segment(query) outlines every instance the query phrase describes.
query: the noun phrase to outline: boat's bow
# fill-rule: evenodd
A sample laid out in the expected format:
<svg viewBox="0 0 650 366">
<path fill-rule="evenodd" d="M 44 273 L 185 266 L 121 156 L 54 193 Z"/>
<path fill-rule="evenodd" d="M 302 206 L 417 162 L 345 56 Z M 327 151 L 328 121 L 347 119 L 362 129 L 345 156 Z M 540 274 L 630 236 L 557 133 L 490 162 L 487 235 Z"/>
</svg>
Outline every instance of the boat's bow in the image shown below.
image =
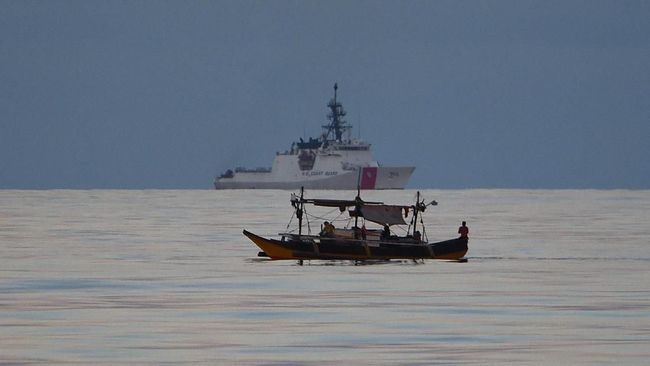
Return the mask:
<svg viewBox="0 0 650 366">
<path fill-rule="evenodd" d="M 257 235 L 246 230 L 243 230 L 243 234 L 247 237 L 259 247 L 266 255 L 272 259 L 293 259 L 296 257 L 293 255 L 293 251 L 283 246 L 281 241 L 273 239 L 268 239 Z"/>
</svg>

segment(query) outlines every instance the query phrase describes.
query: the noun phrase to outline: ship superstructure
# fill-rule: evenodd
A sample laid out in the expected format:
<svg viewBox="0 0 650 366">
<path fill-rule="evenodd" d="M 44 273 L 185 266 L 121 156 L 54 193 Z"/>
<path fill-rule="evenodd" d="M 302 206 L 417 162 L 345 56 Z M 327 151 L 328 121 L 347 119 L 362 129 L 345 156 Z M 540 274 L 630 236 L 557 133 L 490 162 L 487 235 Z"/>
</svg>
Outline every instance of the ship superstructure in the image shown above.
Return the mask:
<svg viewBox="0 0 650 366">
<path fill-rule="evenodd" d="M 358 184 L 363 189 L 404 189 L 415 167 L 390 167 L 380 166 L 373 158 L 370 144 L 350 136 L 351 126 L 344 118 L 346 113 L 342 105 L 337 99 L 338 85 L 334 84 L 334 96 L 327 105 L 329 109 L 328 123 L 322 126 L 323 132 L 320 137 L 294 142 L 289 150 L 275 154 L 272 167 L 251 169 L 241 168 L 229 169 L 214 180 L 215 189 L 294 189 L 302 187 L 313 189 L 356 189 Z"/>
</svg>

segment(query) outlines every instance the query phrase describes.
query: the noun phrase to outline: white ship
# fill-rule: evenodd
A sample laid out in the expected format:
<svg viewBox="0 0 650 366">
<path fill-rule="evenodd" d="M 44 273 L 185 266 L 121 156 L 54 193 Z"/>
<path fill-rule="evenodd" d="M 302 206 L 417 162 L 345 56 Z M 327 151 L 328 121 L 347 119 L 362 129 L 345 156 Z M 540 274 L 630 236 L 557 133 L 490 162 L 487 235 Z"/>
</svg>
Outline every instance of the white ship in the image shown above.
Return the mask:
<svg viewBox="0 0 650 366">
<path fill-rule="evenodd" d="M 215 189 L 296 189 L 302 187 L 310 189 L 357 189 L 358 185 L 362 189 L 404 189 L 415 167 L 392 167 L 380 166 L 373 158 L 370 144 L 358 139 L 351 138 L 351 125 L 342 119 L 346 114 L 341 104 L 337 100 L 337 84 L 334 84 L 334 97 L 327 105 L 330 110 L 328 117 L 329 123 L 323 126 L 323 133 L 318 139 L 311 138 L 307 141 L 294 142 L 288 151 L 276 154 L 271 168 L 248 169 L 244 168 L 229 169 L 214 180 Z M 343 137 L 346 132 L 347 138 Z"/>
</svg>

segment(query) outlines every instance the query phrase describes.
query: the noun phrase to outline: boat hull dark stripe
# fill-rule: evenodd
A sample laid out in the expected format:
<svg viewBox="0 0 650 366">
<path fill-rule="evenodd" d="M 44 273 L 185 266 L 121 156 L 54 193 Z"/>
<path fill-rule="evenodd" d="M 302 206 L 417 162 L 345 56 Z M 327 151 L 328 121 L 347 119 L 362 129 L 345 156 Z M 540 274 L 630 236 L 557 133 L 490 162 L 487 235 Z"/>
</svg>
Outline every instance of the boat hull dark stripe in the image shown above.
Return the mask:
<svg viewBox="0 0 650 366">
<path fill-rule="evenodd" d="M 359 242 L 355 242 L 343 241 L 332 239 L 321 239 L 320 243 L 318 247 L 319 251 L 321 255 L 332 256 L 338 256 L 342 255 L 349 256 L 365 256 L 366 252 L 365 247 Z"/>
<path fill-rule="evenodd" d="M 379 247 L 375 248 L 371 248 L 371 253 L 373 257 L 388 258 L 426 258 L 431 257 L 430 253 L 426 245 L 413 246 L 393 245 L 389 243 L 382 243 Z"/>
</svg>

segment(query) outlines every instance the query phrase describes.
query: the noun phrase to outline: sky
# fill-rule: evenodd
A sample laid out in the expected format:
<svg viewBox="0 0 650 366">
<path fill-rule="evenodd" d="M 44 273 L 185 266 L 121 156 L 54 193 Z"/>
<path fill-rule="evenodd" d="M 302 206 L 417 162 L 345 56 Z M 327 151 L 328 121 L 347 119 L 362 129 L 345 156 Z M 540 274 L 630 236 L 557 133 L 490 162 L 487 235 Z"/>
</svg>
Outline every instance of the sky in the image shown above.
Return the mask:
<svg viewBox="0 0 650 366">
<path fill-rule="evenodd" d="M 649 189 L 650 181 L 650 1 L 496 1 L 68 1 L 0 1 L 0 189 L 101 188 L 210 188 L 215 175 L 235 166 L 270 166 L 275 152 L 285 150 L 300 137 L 319 136 L 335 81 L 354 134 L 373 144 L 374 157 L 383 165 L 413 165 L 417 168 L 407 188 L 544 188 Z"/>
</svg>

